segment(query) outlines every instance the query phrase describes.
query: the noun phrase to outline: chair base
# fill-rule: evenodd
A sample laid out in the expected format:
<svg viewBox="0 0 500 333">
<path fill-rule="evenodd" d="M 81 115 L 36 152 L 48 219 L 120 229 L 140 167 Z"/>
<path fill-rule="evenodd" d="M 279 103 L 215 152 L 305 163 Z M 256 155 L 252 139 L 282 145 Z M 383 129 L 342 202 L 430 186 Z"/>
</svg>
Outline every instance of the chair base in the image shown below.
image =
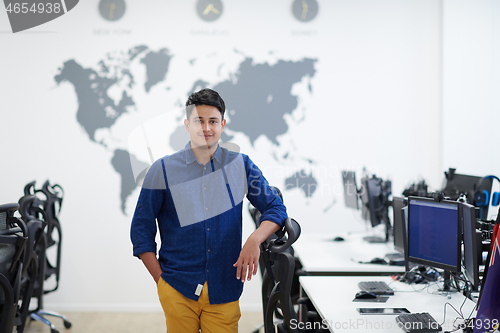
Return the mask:
<svg viewBox="0 0 500 333">
<path fill-rule="evenodd" d="M 50 321 L 43 317 L 43 315 L 51 316 L 61 318 L 63 321 L 64 327 L 68 329 L 72 325 L 65 316 L 58 313 L 41 309 L 37 311 L 30 314 L 30 318 L 33 320 L 39 321 L 45 324 L 50 327 L 51 331 L 51 333 L 59 333 L 54 324 L 53 325 Z"/>
</svg>

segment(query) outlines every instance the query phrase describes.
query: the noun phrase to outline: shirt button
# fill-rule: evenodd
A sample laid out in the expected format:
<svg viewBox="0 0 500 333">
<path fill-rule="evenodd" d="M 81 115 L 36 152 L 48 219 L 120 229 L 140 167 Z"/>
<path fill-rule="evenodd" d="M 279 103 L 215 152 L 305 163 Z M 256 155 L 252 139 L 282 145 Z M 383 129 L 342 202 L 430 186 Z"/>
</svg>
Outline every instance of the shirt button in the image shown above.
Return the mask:
<svg viewBox="0 0 500 333">
<path fill-rule="evenodd" d="M 209 271 L 207 268 L 206 272 L 208 273 Z"/>
<path fill-rule="evenodd" d="M 210 231 L 210 228 L 207 228 L 207 231 Z"/>
<path fill-rule="evenodd" d="M 211 252 L 211 250 L 209 249 L 206 251 Z"/>
<path fill-rule="evenodd" d="M 206 208 L 204 209 L 208 211 L 208 207 L 204 207 Z"/>
<path fill-rule="evenodd" d="M 202 189 L 206 190 L 208 188 L 205 187 Z"/>
<path fill-rule="evenodd" d="M 204 167 L 204 170 L 206 170 L 206 167 Z"/>
</svg>

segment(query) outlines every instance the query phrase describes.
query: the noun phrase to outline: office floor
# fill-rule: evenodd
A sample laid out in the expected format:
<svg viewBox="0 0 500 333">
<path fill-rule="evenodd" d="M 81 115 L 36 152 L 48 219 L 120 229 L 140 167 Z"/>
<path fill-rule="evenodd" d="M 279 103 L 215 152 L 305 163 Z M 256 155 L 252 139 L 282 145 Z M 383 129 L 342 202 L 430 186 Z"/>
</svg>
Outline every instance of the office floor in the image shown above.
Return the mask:
<svg viewBox="0 0 500 333">
<path fill-rule="evenodd" d="M 96 313 L 86 312 L 69 312 L 64 314 L 72 324 L 71 329 L 65 329 L 61 319 L 46 317 L 55 325 L 57 330 L 61 333 L 145 333 L 165 332 L 166 330 L 164 317 L 162 313 L 104 313 L 100 312 Z M 262 323 L 262 312 L 243 312 L 239 324 L 239 333 L 252 333 L 258 324 Z M 50 328 L 44 324 L 34 321 L 27 324 L 27 328 L 25 329 L 25 333 L 50 333 Z"/>
</svg>

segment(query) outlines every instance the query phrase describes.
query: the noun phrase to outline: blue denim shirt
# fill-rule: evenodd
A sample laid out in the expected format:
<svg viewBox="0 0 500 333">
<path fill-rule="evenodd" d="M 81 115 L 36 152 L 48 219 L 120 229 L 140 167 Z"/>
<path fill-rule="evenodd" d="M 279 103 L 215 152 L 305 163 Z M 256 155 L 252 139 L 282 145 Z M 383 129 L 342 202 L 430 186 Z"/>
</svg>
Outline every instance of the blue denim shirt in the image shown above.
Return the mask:
<svg viewBox="0 0 500 333">
<path fill-rule="evenodd" d="M 196 159 L 188 143 L 184 149 L 172 155 L 166 156 L 156 161 L 146 175 L 131 224 L 131 238 L 133 245 L 133 255 L 138 256 L 145 252 L 157 252 L 157 245 L 155 241 L 157 228 L 160 232 L 161 246 L 159 252 L 159 262 L 163 271 L 162 278 L 175 289 L 188 298 L 197 301 L 196 287 L 207 282 L 210 304 L 220 304 L 238 300 L 243 290 L 243 283 L 236 278 L 236 268 L 232 266 L 237 260 L 242 247 L 242 212 L 244 195 L 262 213 L 261 220 L 269 220 L 282 226 L 287 216 L 286 209 L 276 192 L 272 190 L 259 169 L 246 155 L 232 152 L 219 146 L 213 156 L 212 160 L 205 165 L 200 164 Z"/>
</svg>

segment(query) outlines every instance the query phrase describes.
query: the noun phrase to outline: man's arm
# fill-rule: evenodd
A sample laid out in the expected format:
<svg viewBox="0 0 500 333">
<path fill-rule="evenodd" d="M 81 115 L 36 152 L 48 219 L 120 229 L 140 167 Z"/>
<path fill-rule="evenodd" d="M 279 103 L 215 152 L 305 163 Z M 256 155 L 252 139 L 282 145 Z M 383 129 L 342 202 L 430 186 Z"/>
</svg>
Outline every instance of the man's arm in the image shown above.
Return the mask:
<svg viewBox="0 0 500 333">
<path fill-rule="evenodd" d="M 153 278 L 157 284 L 162 274 L 162 270 L 158 260 L 157 261 L 156 254 L 153 252 L 146 252 L 139 255 L 140 258 Z"/>
<path fill-rule="evenodd" d="M 248 238 L 240 253 L 238 260 L 233 266 L 237 268 L 236 278 L 244 282 L 246 278 L 250 282 L 252 275 L 257 275 L 260 252 L 259 245 L 263 242 L 280 228 L 280 226 L 273 222 L 266 220 L 267 221 L 262 221 L 260 225 Z"/>
<path fill-rule="evenodd" d="M 166 185 L 165 175 L 162 168 L 163 162 L 161 159 L 156 161 L 149 170 L 144 180 L 131 224 L 130 235 L 133 246 L 133 255 L 140 258 L 157 284 L 162 272 L 161 267 L 156 256 L 157 245 L 155 240 L 157 231 L 156 217 L 158 216 L 164 200 Z"/>
</svg>

